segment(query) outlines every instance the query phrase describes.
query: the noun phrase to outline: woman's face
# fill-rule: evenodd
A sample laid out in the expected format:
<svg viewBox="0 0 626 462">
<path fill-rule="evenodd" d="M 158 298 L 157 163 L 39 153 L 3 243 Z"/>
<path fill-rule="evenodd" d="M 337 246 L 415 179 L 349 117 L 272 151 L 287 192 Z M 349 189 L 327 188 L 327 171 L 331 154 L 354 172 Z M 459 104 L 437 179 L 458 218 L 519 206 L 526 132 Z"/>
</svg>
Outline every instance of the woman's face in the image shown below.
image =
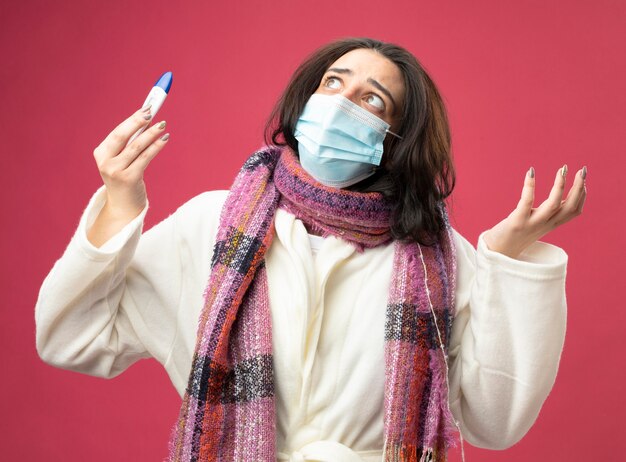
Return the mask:
<svg viewBox="0 0 626 462">
<path fill-rule="evenodd" d="M 403 77 L 399 68 L 391 61 L 374 50 L 366 49 L 355 49 L 342 56 L 332 64 L 323 76 L 319 86 L 315 93 L 329 95 L 340 94 L 390 124 L 392 131 L 400 125 L 400 120 L 405 91 Z"/>
</svg>

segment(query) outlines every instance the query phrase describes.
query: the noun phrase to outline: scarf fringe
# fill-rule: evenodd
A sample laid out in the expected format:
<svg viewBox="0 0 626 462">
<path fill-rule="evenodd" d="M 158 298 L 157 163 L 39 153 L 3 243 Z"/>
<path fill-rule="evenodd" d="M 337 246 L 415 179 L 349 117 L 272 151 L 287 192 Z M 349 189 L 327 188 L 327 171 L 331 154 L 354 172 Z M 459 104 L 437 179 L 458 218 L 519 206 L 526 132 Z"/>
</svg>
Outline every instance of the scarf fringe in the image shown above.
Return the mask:
<svg viewBox="0 0 626 462">
<path fill-rule="evenodd" d="M 420 448 L 413 445 L 403 445 L 399 443 L 387 445 L 384 451 L 383 458 L 384 462 L 447 462 L 447 457 L 446 450 L 439 450 L 430 447 Z"/>
<path fill-rule="evenodd" d="M 432 378 L 433 386 L 436 391 L 431 398 L 436 401 L 441 411 L 441 418 L 437 430 L 438 435 L 445 443 L 446 447 L 452 447 L 456 446 L 457 439 L 456 437 L 457 429 L 454 418 L 448 406 L 449 397 L 449 393 L 447 377 L 448 373 L 446 363 L 443 357 L 444 353 L 440 350 L 430 350 L 430 366 L 432 373 Z"/>
</svg>

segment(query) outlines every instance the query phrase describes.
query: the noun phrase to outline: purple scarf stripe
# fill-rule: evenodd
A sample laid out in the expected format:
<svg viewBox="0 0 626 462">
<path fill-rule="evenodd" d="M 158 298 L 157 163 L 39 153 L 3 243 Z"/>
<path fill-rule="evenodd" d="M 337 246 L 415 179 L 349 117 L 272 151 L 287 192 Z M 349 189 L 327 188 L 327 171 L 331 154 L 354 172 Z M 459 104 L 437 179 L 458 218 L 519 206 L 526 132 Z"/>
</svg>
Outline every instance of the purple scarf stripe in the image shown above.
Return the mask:
<svg viewBox="0 0 626 462">
<path fill-rule="evenodd" d="M 276 185 L 282 196 L 280 206 L 308 224 L 313 230 L 321 232 L 323 236 L 336 235 L 352 243 L 359 249 L 375 247 L 391 241 L 390 224 L 391 204 L 378 193 L 361 193 L 327 187 L 319 183 L 304 171 L 293 153 L 288 152 L 282 158 L 275 171 L 274 178 Z"/>
</svg>

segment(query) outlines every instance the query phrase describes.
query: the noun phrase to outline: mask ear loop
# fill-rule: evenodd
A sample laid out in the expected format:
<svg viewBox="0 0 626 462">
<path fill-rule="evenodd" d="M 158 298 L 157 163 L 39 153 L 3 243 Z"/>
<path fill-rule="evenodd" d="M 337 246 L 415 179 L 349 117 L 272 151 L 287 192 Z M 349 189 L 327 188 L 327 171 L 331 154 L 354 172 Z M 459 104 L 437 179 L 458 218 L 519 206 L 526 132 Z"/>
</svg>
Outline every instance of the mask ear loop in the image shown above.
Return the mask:
<svg viewBox="0 0 626 462">
<path fill-rule="evenodd" d="M 427 269 L 422 251 L 421 245 L 418 243 L 419 251 L 424 273 L 424 282 L 430 309 L 434 322 L 438 337 L 439 345 L 443 356 L 446 369 L 446 388 L 448 396 L 446 397 L 448 413 L 451 417 L 453 422 L 459 433 L 459 437 L 461 445 L 461 453 L 462 461 L 465 462 L 464 446 L 464 442 L 459 423 L 454 417 L 450 409 L 449 402 L 449 380 L 448 375 L 449 371 L 448 358 L 444 346 L 440 330 L 438 326 L 437 319 L 431 299 L 429 290 Z"/>
<path fill-rule="evenodd" d="M 397 142 L 397 140 L 401 140 L 404 138 L 403 137 L 394 132 L 390 131 L 390 130 L 386 129 L 384 133 L 389 134 L 396 138 L 389 138 L 385 140 L 384 140 L 387 148 L 389 148 L 389 151 L 392 151 Z"/>
<path fill-rule="evenodd" d="M 387 133 L 392 135 L 397 138 L 402 140 L 403 138 L 403 137 L 387 129 L 386 132 Z"/>
</svg>

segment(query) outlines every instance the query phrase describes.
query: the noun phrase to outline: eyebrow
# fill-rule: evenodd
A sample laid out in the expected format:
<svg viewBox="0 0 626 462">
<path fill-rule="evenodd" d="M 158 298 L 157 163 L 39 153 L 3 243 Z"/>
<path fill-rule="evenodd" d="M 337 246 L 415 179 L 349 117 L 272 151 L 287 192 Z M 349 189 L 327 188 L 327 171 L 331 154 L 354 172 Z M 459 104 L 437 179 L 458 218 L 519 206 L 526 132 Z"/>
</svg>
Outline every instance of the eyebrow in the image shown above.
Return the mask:
<svg viewBox="0 0 626 462">
<path fill-rule="evenodd" d="M 368 77 L 367 82 L 375 87 L 389 98 L 394 106 L 394 110 L 397 106 L 397 105 L 390 91 L 376 80 Z M 354 73 L 351 69 L 345 68 L 330 68 L 325 72 L 334 72 L 340 74 L 354 75 Z"/>
</svg>

